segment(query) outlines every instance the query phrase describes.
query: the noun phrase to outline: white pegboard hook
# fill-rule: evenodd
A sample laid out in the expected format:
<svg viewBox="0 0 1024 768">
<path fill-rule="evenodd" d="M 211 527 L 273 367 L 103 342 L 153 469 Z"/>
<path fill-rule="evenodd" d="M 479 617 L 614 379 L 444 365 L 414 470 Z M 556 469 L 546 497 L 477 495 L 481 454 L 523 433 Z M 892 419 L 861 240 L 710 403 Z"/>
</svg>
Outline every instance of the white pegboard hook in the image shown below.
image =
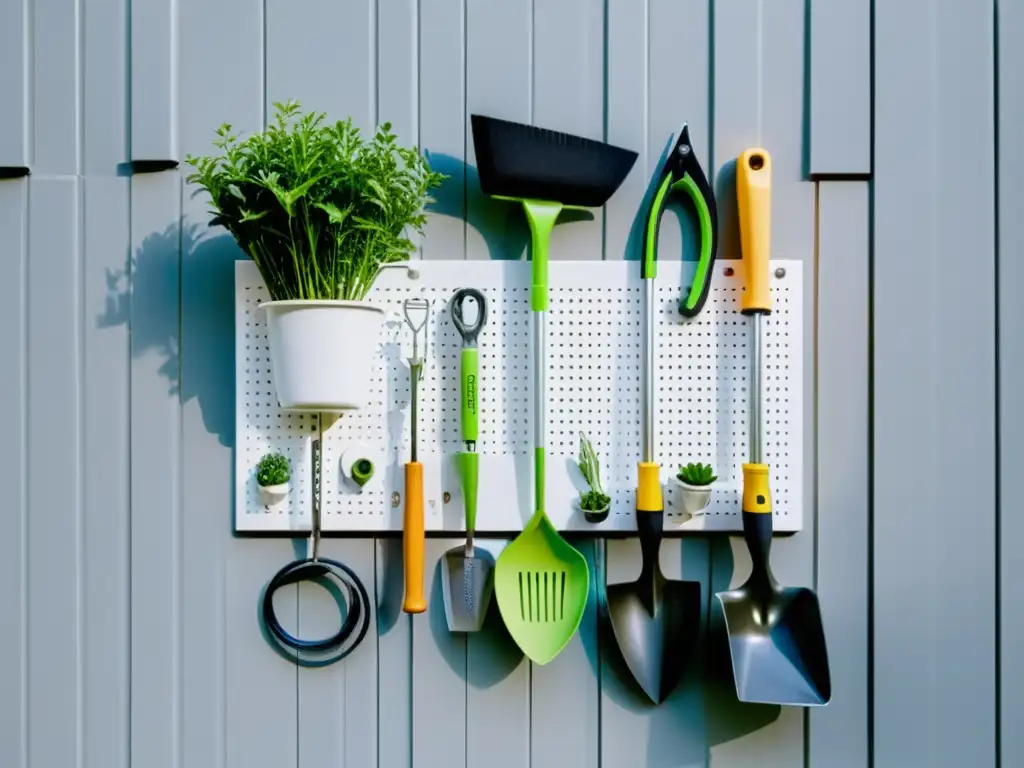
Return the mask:
<svg viewBox="0 0 1024 768">
<path fill-rule="evenodd" d="M 398 262 L 396 263 L 384 264 L 379 268 L 380 270 L 391 269 L 406 269 L 409 278 L 413 280 L 419 279 L 420 275 L 420 270 L 410 262 Z"/>
</svg>

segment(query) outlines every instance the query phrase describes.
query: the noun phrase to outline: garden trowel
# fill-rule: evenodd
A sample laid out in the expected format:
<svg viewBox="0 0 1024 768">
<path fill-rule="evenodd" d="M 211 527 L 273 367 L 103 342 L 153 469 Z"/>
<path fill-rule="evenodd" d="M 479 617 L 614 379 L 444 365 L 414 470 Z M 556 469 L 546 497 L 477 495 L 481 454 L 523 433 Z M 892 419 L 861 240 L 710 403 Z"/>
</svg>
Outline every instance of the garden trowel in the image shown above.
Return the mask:
<svg viewBox="0 0 1024 768">
<path fill-rule="evenodd" d="M 463 339 L 460 362 L 462 436 L 466 449 L 455 456 L 465 507 L 466 545 L 450 549 L 442 559 L 443 576 L 442 587 L 448 629 L 453 632 L 476 632 L 482 628 L 493 591 L 494 556 L 474 545 L 479 469 L 479 454 L 475 451 L 478 432 L 478 361 L 477 338 L 486 321 L 486 300 L 480 291 L 472 288 L 462 288 L 455 293 L 451 303 L 451 315 L 453 323 Z M 472 323 L 466 324 L 463 304 L 468 297 L 476 304 L 476 318 Z"/>
</svg>

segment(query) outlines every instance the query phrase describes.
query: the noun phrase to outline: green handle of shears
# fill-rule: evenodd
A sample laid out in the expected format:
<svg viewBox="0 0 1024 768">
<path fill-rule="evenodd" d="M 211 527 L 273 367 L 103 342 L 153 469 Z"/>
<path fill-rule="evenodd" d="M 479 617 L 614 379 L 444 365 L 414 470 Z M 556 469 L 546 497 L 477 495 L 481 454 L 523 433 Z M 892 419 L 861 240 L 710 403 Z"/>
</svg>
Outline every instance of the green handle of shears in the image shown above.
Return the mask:
<svg viewBox="0 0 1024 768">
<path fill-rule="evenodd" d="M 711 269 L 714 259 L 717 235 L 709 206 L 693 177 L 687 174 L 673 183 L 671 175 L 667 174 L 659 186 L 652 202 L 647 221 L 642 266 L 642 278 L 655 279 L 657 267 L 657 243 L 660 220 L 670 192 L 685 191 L 696 209 L 701 241 L 699 258 L 690 291 L 680 306 L 680 311 L 687 316 L 696 315 L 702 307 L 707 295 L 708 282 L 711 278 Z"/>
<path fill-rule="evenodd" d="M 461 352 L 460 366 L 461 372 L 461 413 L 462 435 L 463 441 L 476 441 L 478 437 L 478 352 L 476 347 L 464 347 Z"/>
</svg>

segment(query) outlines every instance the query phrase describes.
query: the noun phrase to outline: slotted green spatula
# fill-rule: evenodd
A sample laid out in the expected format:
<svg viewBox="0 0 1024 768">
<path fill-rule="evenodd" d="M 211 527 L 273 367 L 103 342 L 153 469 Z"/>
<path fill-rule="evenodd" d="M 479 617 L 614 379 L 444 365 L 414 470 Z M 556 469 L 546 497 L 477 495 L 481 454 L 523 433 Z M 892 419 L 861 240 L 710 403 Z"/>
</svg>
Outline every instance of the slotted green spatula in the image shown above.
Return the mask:
<svg viewBox="0 0 1024 768">
<path fill-rule="evenodd" d="M 637 158 L 637 153 L 576 136 L 494 118 L 472 115 L 472 129 L 482 191 L 496 198 L 521 202 L 531 230 L 532 288 L 531 292 L 534 404 L 534 513 L 522 531 L 498 556 L 494 574 L 494 595 L 504 622 L 513 639 L 531 661 L 540 666 L 553 660 L 572 639 L 583 617 L 589 593 L 590 571 L 584 556 L 564 540 L 545 513 L 545 315 L 548 303 L 548 248 L 551 231 L 560 212 L 566 208 L 600 207 L 619 186 Z"/>
</svg>

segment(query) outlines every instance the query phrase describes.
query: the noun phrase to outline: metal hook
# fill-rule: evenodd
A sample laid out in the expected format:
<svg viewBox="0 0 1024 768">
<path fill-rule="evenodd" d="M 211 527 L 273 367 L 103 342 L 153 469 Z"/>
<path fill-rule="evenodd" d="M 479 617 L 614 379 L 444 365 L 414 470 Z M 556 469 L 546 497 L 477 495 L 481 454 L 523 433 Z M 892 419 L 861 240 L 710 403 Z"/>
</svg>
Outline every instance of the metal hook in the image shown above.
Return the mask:
<svg viewBox="0 0 1024 768">
<path fill-rule="evenodd" d="M 424 349 L 423 356 L 419 355 L 418 337 L 420 330 L 424 329 L 428 318 L 430 305 L 428 300 L 421 298 L 415 297 L 407 299 L 403 302 L 403 311 L 406 321 L 413 333 L 413 352 L 409 360 L 410 366 L 416 374 L 416 381 L 422 379 L 422 369 L 427 350 L 429 335 L 425 330 L 423 336 L 423 345 Z M 410 310 L 423 312 L 419 323 L 415 322 L 410 314 Z"/>
<path fill-rule="evenodd" d="M 318 436 L 312 440 L 312 494 L 313 498 L 311 532 L 310 538 L 307 543 L 307 558 L 313 561 L 318 560 L 318 552 L 321 533 L 321 493 L 322 489 L 321 454 L 321 449 L 323 437 L 323 418 L 321 413 L 317 417 Z"/>
</svg>

